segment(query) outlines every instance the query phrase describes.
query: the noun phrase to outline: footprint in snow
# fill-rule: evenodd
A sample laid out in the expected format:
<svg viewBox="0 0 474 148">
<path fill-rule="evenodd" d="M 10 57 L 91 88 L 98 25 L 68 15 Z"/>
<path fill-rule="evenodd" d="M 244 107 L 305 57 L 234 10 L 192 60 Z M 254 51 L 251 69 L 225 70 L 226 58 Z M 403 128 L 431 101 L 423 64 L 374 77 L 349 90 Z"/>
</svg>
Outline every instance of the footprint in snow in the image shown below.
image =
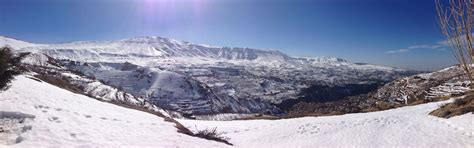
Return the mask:
<svg viewBox="0 0 474 148">
<path fill-rule="evenodd" d="M 436 117 L 431 118 L 435 121 L 443 124 L 454 129 L 455 130 L 460 131 L 464 133 L 462 133 L 462 134 L 471 138 L 472 138 L 472 137 L 474 134 L 474 132 L 464 132 L 462 131 L 465 131 L 463 127 L 460 127 L 456 125 L 451 123 L 452 122 L 444 119 L 441 119 L 437 117 Z"/>
<path fill-rule="evenodd" d="M 49 107 L 41 105 L 35 105 L 34 108 L 37 109 L 43 109 L 41 108 L 49 109 Z"/>
<path fill-rule="evenodd" d="M 52 116 L 53 117 L 49 117 L 48 120 L 51 122 L 59 123 L 62 121 L 58 120 L 60 118 L 56 117 Z"/>
<path fill-rule="evenodd" d="M 474 132 L 470 132 L 469 134 L 469 132 L 466 132 L 462 134 L 465 135 L 471 138 L 474 136 Z"/>
</svg>

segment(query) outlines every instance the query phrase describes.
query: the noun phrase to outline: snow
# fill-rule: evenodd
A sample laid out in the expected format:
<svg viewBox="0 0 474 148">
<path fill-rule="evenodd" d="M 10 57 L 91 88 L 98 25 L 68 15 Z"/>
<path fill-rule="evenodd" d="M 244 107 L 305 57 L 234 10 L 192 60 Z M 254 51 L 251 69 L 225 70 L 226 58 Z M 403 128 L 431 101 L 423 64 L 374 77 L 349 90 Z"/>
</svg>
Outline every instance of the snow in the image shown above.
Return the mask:
<svg viewBox="0 0 474 148">
<path fill-rule="evenodd" d="M 374 82 L 385 82 L 408 74 L 404 70 L 368 64 L 354 64 L 342 59 L 329 57 L 311 58 L 295 58 L 273 49 L 262 49 L 219 47 L 198 44 L 166 38 L 151 36 L 109 41 L 83 41 L 66 43 L 48 44 L 40 46 L 23 46 L 17 52 L 30 52 L 35 53 L 22 61 L 28 64 L 52 68 L 56 66 L 48 64 L 49 59 L 64 60 L 71 60 L 77 62 L 86 62 L 91 65 L 101 64 L 90 71 L 83 64 L 73 67 L 87 75 L 92 76 L 103 82 L 111 82 L 106 84 L 121 89 L 128 93 L 151 101 L 157 105 L 169 104 L 168 100 L 178 105 L 169 105 L 163 108 L 168 109 L 172 108 L 176 111 L 189 112 L 201 112 L 222 113 L 226 105 L 233 109 L 229 112 L 242 113 L 261 113 L 270 110 L 277 111 L 275 106 L 271 105 L 280 103 L 288 99 L 297 99 L 301 91 L 311 85 L 333 85 L 343 86 L 349 84 L 370 84 Z M 123 63 L 131 63 L 143 69 L 160 69 L 158 71 L 147 74 L 132 71 L 114 70 L 109 64 L 115 65 Z M 148 77 L 144 79 L 133 77 L 137 75 Z M 166 79 L 167 75 L 173 79 Z M 4 42 L 0 39 L 0 44 Z M 265 83 L 265 87 L 260 86 Z"/>
<path fill-rule="evenodd" d="M 173 123 L 166 122 L 160 117 L 140 111 L 125 108 L 93 99 L 79 94 L 75 94 L 49 84 L 31 79 L 26 76 L 17 76 L 9 90 L 0 93 L 0 105 L 3 116 L 9 116 L 2 112 L 20 112 L 28 119 L 19 126 L 15 120 L 1 121 L 0 125 L 16 125 L 7 127 L 11 129 L 17 128 L 14 133 L 0 133 L 0 144 L 14 144 L 7 146 L 18 147 L 46 147 L 69 146 L 97 147 L 126 146 L 193 147 L 227 147 L 228 145 L 192 137 L 178 133 Z M 296 118 L 292 119 L 270 120 L 218 121 L 178 120 L 192 130 L 210 129 L 216 127 L 219 132 L 223 132 L 223 136 L 229 137 L 235 147 L 474 147 L 473 113 L 470 113 L 448 119 L 427 115 L 427 114 L 449 100 L 376 112 L 351 114 L 335 116 Z"/>
<path fill-rule="evenodd" d="M 231 142 L 237 147 L 473 147 L 474 143 L 473 114 L 471 113 L 449 119 L 440 118 L 433 116 L 427 114 L 447 101 L 404 107 L 385 111 L 366 113 L 349 114 L 337 116 L 313 117 L 308 117 L 291 119 L 273 120 L 219 121 L 178 120 L 183 124 L 190 127 L 197 127 L 192 129 L 208 129 L 216 127 L 218 131 L 223 132 L 223 136 L 229 137 Z"/>
<path fill-rule="evenodd" d="M 192 117 L 197 120 L 208 120 L 223 121 L 227 121 L 239 119 L 255 117 L 260 115 L 262 114 L 246 114 L 228 113 L 220 113 L 222 114 L 217 114 L 199 115 L 193 115 Z M 181 119 L 185 119 L 187 118 L 183 118 Z"/>
<path fill-rule="evenodd" d="M 34 118 L 22 123 L 26 129 L 20 133 L 7 135 L 6 133 L 0 133 L 0 147 L 6 144 L 13 144 L 8 146 L 17 147 L 41 147 L 76 146 L 86 147 L 139 146 L 182 147 L 194 147 L 198 146 L 207 147 L 225 147 L 227 145 L 190 136 L 178 133 L 173 123 L 167 122 L 162 118 L 151 114 L 118 106 L 93 99 L 86 96 L 70 92 L 44 82 L 40 82 L 23 76 L 18 76 L 13 82 L 11 88 L 4 92 L 0 92 L 0 107 L 2 112 L 19 112 L 34 116 Z M 6 121 L 0 125 L 6 125 L 5 123 L 14 123 L 14 121 Z M 20 142 L 13 145 L 15 141 Z"/>
<path fill-rule="evenodd" d="M 27 47 L 32 47 L 41 46 L 41 44 L 36 44 L 30 43 L 23 41 L 22 41 L 15 39 L 2 36 L 0 36 L 0 47 L 7 46 L 7 45 L 13 48 L 14 49 L 19 49 Z"/>
<path fill-rule="evenodd" d="M 105 82 L 109 85 L 119 88 L 124 91 L 138 97 L 144 98 L 148 101 L 167 109 L 182 112 L 193 113 L 200 113 L 221 112 L 226 106 L 231 106 L 234 111 L 237 112 L 244 110 L 236 103 L 231 103 L 223 104 L 224 101 L 236 101 L 234 100 L 224 100 L 217 97 L 204 89 L 198 82 L 173 72 L 160 70 L 155 68 L 132 68 L 123 70 L 127 65 L 119 64 L 93 63 L 93 67 L 81 67 L 80 70 L 87 75 L 92 76 Z M 118 96 L 108 91 L 97 90 L 98 88 L 88 84 L 86 87 L 98 92 L 108 94 L 114 96 Z M 112 89 L 103 89 L 106 90 L 114 90 Z"/>
<path fill-rule="evenodd" d="M 23 58 L 21 62 L 26 64 L 38 66 L 53 68 L 51 67 L 58 67 L 53 65 L 49 63 L 48 64 L 49 59 L 50 58 L 43 54 L 32 53 Z"/>
<path fill-rule="evenodd" d="M 447 83 L 434 87 L 431 88 L 426 97 L 427 98 L 446 97 L 448 97 L 454 94 L 455 95 L 463 94 L 468 91 L 469 91 L 469 85 L 468 87 L 469 81 L 456 81 L 458 82 Z"/>
<path fill-rule="evenodd" d="M 155 36 L 141 37 L 111 41 L 81 41 L 57 44 L 34 44 L 18 40 L 5 37 L 0 38 L 0 44 L 13 46 L 24 51 L 38 53 L 44 53 L 51 57 L 58 59 L 67 59 L 84 62 L 129 62 L 145 66 L 154 66 L 168 62 L 187 65 L 194 64 L 216 64 L 222 62 L 230 63 L 238 65 L 251 66 L 284 67 L 299 67 L 303 66 L 326 67 L 345 67 L 349 69 L 366 70 L 380 70 L 385 71 L 402 70 L 386 67 L 366 64 L 362 65 L 354 64 L 342 59 L 330 57 L 308 58 L 301 58 L 291 57 L 274 49 L 232 48 L 193 43 Z M 154 65 L 149 63 L 156 63 Z"/>
<path fill-rule="evenodd" d="M 467 132 L 464 134 L 468 135 L 468 133 L 471 137 L 471 139 L 474 135 L 473 130 L 474 132 L 474 120 L 473 115 L 472 113 L 468 113 L 466 114 L 452 117 L 448 120 L 444 120 L 446 124 L 448 124 L 453 127 L 457 128 L 460 130 L 472 131 L 470 132 L 472 133 Z M 465 130 L 464 127 L 467 127 Z"/>
</svg>

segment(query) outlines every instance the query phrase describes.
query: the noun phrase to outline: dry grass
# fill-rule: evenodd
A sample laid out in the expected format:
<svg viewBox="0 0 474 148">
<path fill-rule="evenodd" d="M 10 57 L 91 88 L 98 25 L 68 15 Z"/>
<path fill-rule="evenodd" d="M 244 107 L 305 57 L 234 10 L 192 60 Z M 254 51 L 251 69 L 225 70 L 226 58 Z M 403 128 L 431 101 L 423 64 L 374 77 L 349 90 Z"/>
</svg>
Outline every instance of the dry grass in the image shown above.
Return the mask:
<svg viewBox="0 0 474 148">
<path fill-rule="evenodd" d="M 233 119 L 236 120 L 275 120 L 282 119 L 281 117 L 270 115 L 258 114 L 260 115 L 254 116 L 241 118 Z"/>
<path fill-rule="evenodd" d="M 457 99 L 450 103 L 445 104 L 441 106 L 437 109 L 431 112 L 430 115 L 432 115 L 444 118 L 449 118 L 455 116 L 460 115 L 471 112 L 471 113 L 474 112 L 474 92 L 470 92 L 463 98 L 461 98 Z"/>
<path fill-rule="evenodd" d="M 222 136 L 223 133 L 221 132 L 217 132 L 217 128 L 213 128 L 211 129 L 197 130 L 197 131 L 194 135 L 194 136 L 210 140 L 221 142 L 230 145 L 234 145 L 232 144 L 227 141 L 231 139 L 230 138 Z"/>
</svg>

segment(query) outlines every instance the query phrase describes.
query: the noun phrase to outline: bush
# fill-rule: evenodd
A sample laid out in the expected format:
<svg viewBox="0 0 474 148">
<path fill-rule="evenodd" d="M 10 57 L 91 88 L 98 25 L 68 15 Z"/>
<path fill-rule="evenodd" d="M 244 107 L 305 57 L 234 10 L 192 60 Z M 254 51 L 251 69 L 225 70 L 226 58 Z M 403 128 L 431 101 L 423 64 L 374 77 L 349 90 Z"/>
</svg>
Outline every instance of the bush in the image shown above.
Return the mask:
<svg viewBox="0 0 474 148">
<path fill-rule="evenodd" d="M 211 129 L 197 130 L 197 133 L 194 134 L 194 136 L 202 138 L 209 140 L 212 140 L 225 143 L 229 145 L 233 145 L 227 141 L 230 139 L 227 137 L 222 136 L 223 133 L 221 133 L 217 132 L 217 128 L 213 128 Z"/>
<path fill-rule="evenodd" d="M 5 90 L 7 89 L 9 84 L 14 77 L 16 75 L 21 74 L 21 73 L 26 70 L 21 66 L 21 61 L 28 53 L 17 54 L 13 53 L 12 49 L 8 46 L 6 46 L 0 48 L 0 90 Z"/>
<path fill-rule="evenodd" d="M 460 106 L 468 103 L 467 100 L 463 99 L 456 99 L 455 101 L 454 99 L 454 104 L 458 106 Z"/>
</svg>

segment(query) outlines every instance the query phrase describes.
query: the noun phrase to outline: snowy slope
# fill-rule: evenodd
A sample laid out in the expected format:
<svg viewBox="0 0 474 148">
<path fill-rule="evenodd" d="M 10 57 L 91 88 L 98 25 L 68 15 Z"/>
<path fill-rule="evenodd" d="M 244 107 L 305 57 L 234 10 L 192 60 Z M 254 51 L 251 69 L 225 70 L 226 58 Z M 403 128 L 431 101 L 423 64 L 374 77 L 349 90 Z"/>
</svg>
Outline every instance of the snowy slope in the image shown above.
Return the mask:
<svg viewBox="0 0 474 148">
<path fill-rule="evenodd" d="M 195 147 L 199 146 L 208 147 L 224 147 L 228 145 L 197 138 L 178 133 L 173 123 L 167 122 L 162 118 L 151 114 L 135 110 L 129 109 L 103 102 L 81 95 L 72 93 L 44 82 L 40 82 L 23 76 L 18 76 L 13 82 L 11 88 L 4 92 L 0 92 L 0 107 L 2 112 L 20 112 L 26 114 L 33 115 L 34 119 L 28 119 L 22 123 L 24 126 L 22 131 L 7 137 L 6 133 L 0 133 L 0 148 L 4 144 L 11 144 L 16 141 L 20 143 L 9 146 L 20 147 L 35 147 L 80 146 L 84 147 L 99 146 L 149 146 L 172 147 Z"/>
<path fill-rule="evenodd" d="M 19 49 L 27 47 L 32 47 L 43 46 L 40 44 L 35 44 L 19 40 L 2 36 L 0 36 L 0 47 L 2 47 L 7 45 L 13 48 L 14 49 Z"/>
<path fill-rule="evenodd" d="M 221 121 L 210 121 L 180 120 L 180 122 L 190 127 L 198 127 L 193 129 L 203 129 L 216 127 L 218 131 L 224 132 L 224 136 L 231 138 L 230 142 L 237 147 L 454 147 L 474 147 L 474 115 L 470 113 L 457 117 L 449 119 L 440 118 L 433 116 L 427 114 L 438 108 L 440 104 L 446 103 L 447 101 L 400 108 L 378 112 L 349 114 L 337 116 L 295 118 L 296 119 L 270 120 Z"/>
<path fill-rule="evenodd" d="M 177 133 L 172 123 L 166 122 L 162 118 L 146 113 L 121 107 L 106 103 L 61 89 L 46 83 L 30 79 L 24 76 L 18 76 L 9 90 L 0 93 L 0 103 L 2 111 L 13 112 L 19 112 L 35 116 L 31 119 L 28 119 L 22 123 L 26 128 L 17 135 L 13 134 L 14 138 L 5 137 L 5 133 L 0 133 L 0 144 L 10 144 L 16 140 L 18 143 L 10 146 L 16 147 L 85 146 L 147 146 L 170 147 L 226 147 L 226 145 L 196 138 Z M 449 119 L 445 119 L 427 115 L 430 111 L 435 110 L 444 101 L 377 112 L 341 115 L 342 116 L 312 117 L 278 120 L 217 121 L 207 121 L 185 120 L 179 121 L 194 129 L 203 129 L 217 127 L 218 131 L 224 132 L 224 136 L 231 137 L 230 142 L 237 147 L 377 147 L 470 147 L 474 146 L 473 139 L 474 134 L 473 123 L 474 114 L 467 114 Z"/>
</svg>

